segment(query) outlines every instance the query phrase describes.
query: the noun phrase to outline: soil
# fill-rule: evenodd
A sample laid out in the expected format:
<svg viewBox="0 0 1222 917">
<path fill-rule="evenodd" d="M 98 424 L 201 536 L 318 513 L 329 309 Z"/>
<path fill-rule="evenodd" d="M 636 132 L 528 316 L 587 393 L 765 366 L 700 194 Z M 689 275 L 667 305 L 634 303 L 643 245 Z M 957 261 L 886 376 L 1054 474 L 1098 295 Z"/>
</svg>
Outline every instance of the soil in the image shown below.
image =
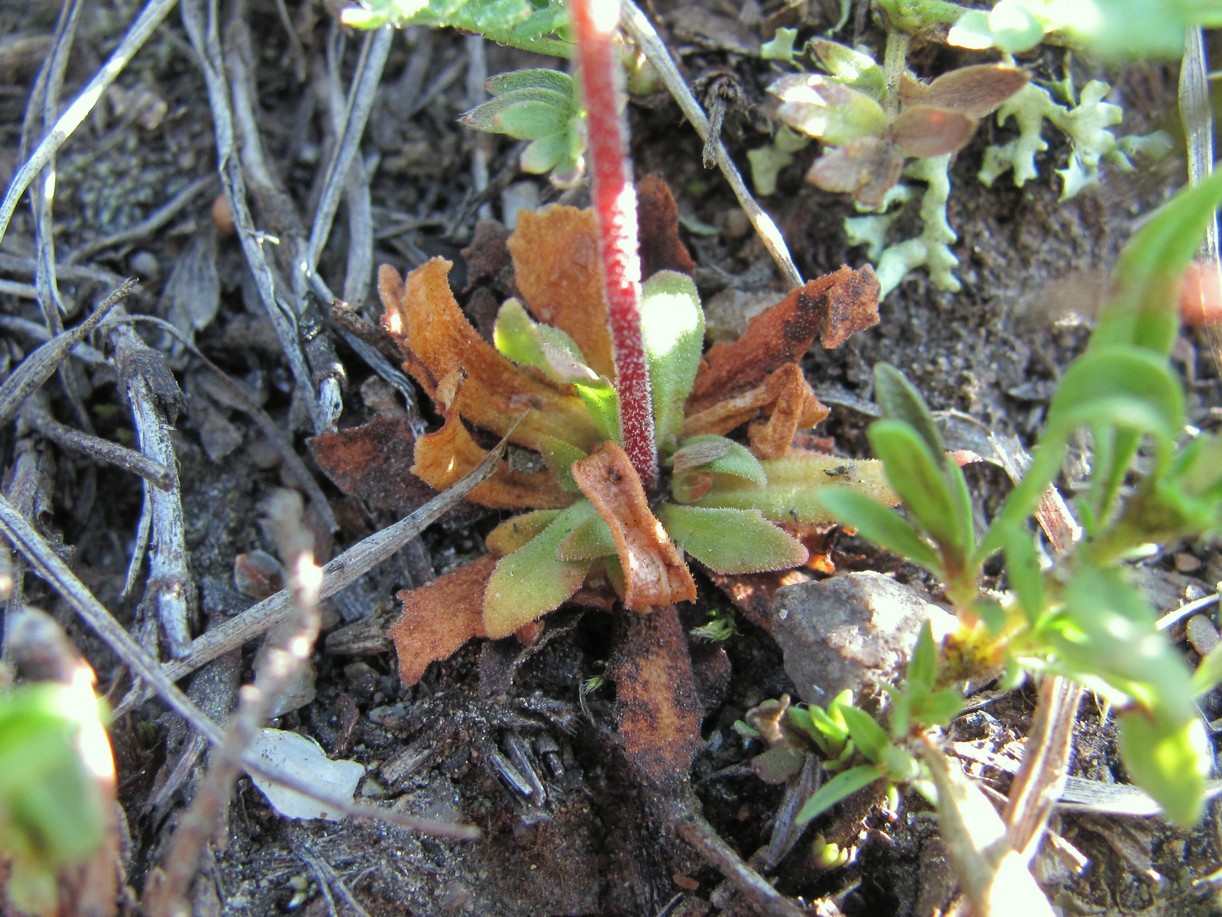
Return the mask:
<svg viewBox="0 0 1222 917">
<path fill-rule="evenodd" d="M 331 757 L 355 759 L 368 769 L 358 796 L 414 815 L 477 824 L 479 841 L 449 842 L 377 822 L 287 821 L 242 777 L 190 890 L 190 910 L 199 914 L 640 915 L 752 914 L 754 906 L 681 836 L 655 791 L 637 779 L 616 745 L 612 683 L 596 687 L 617 629 L 614 614 L 569 609 L 551 616 L 538 646 L 472 643 L 404 689 L 384 630 L 398 611 L 394 593 L 477 553 L 492 517 L 464 507 L 330 602 L 313 660 L 314 698 L 271 724 L 315 737 Z M 1182 183 L 1176 157 L 1126 173 L 1108 169 L 1102 183 L 1063 203 L 1051 175 L 1068 155 L 1063 137 L 1051 137 L 1037 184 L 985 188 L 974 180 L 985 143 L 1000 130 L 987 126 L 954 163 L 951 209 L 963 291 L 939 292 L 917 271 L 883 302 L 881 324 L 834 351 L 812 353 L 805 365 L 813 387 L 834 410 L 820 430 L 846 455 L 866 455 L 873 365 L 885 359 L 901 368 L 946 420 L 950 444 L 988 454 L 985 431 L 1032 440 L 1059 374 L 1086 342 L 1091 294 L 1136 223 Z M 141 281 L 126 310 L 171 320 L 270 417 L 308 463 L 307 437 L 321 431 L 301 393 L 236 238 L 212 211 L 219 188 L 213 108 L 189 36 L 177 11 L 164 21 L 58 155 L 51 233 L 68 327 L 128 275 Z M 517 170 L 518 145 L 460 128 L 455 117 L 485 97 L 470 72 L 484 54 L 487 74 L 555 63 L 444 31 L 410 30 L 394 39 L 362 146 L 374 239 L 361 241 L 358 200 L 342 206 L 317 272 L 360 318 L 378 322 L 371 268 L 384 262 L 409 269 L 435 253 L 459 261 L 479 218 L 505 218 L 511 200 L 585 202 Z M 364 39 L 337 29 L 322 3 L 223 3 L 221 45 L 250 69 L 253 116 L 238 129 L 258 131 L 269 173 L 245 172 L 265 250 L 281 266 L 310 229 L 338 118 Z M 191 352 L 155 330 L 141 329 L 185 391 L 175 432 L 197 634 L 252 604 L 233 579 L 236 556 L 275 547 L 262 524 L 261 499 L 296 480 L 244 407 Z M 1064 914 L 1222 914 L 1208 881 L 1222 857 L 1218 807 L 1196 831 L 1179 833 L 1154 820 L 1058 813 L 1037 867 L 1044 887 Z M 869 798 L 814 826 L 768 877 L 806 913 L 925 915 L 943 912 L 954 890 L 932 812 L 915 796 L 895 810 Z M 25 509 L 101 602 L 147 646 L 157 640 L 149 573 L 123 591 L 144 499 L 138 478 L 40 438 L 23 422 L 0 434 L 10 500 L 19 454 L 37 452 L 37 486 Z M 760 747 L 734 729 L 752 705 L 794 691 L 775 643 L 742 616 L 730 641 L 691 643 L 705 711 L 702 748 L 689 775 L 697 806 L 720 836 L 747 861 L 768 845 L 783 790 L 760 781 L 748 766 Z M 725 288 L 781 290 L 779 278 L 718 173 L 702 168 L 700 142 L 665 95 L 640 101 L 630 111 L 636 171 L 661 171 L 676 193 L 705 299 Z M 112 723 L 126 829 L 126 909 L 133 911 L 200 784 L 208 760 L 174 714 L 153 698 Z M 767 138 L 763 90 L 778 68 L 735 49 L 761 31 L 734 18 L 738 4 L 656 3 L 656 12 L 694 85 L 733 85 L 723 133 L 735 161 Z M 31 91 L 52 37 L 59 4 L 0 3 L 0 175 L 6 184 L 40 129 L 22 132 Z M 779 193 L 765 200 L 807 277 L 866 260 L 846 245 L 841 223 L 852 207 L 803 183 L 804 161 L 782 172 Z M 112 360 L 77 361 L 44 388 L 58 420 L 126 445 L 134 436 Z M 1174 130 L 1175 68 L 1143 64 L 1107 73 L 1053 51 L 1027 63 L 1041 76 L 1109 77 L 1127 111 L 1122 131 Z M 1160 612 L 1212 592 L 1222 570 L 1216 548 L 1168 544 L 1141 569 Z M 141 5 L 114 0 L 84 5 L 59 95 L 63 107 L 98 70 Z M 33 297 L 36 213 L 22 203 L 0 250 L 2 314 L 45 324 Z M 118 704 L 132 676 L 47 584 L 29 575 L 19 598 L 55 613 L 97 672 L 101 688 Z M 1035 698 L 1023 689 L 960 718 L 949 738 L 996 752 L 1027 734 Z M 344 378 L 343 428 L 367 419 L 391 390 L 331 320 L 319 332 L 334 347 Z M 1104 708 L 1088 700 L 1081 710 L 1072 772 L 1095 780 L 1125 781 Z M 1205 343 L 1186 335 L 1175 350 L 1189 390 L 1191 424 L 1216 427 L 1222 387 Z M 312 468 L 340 525 L 333 536 L 319 523 L 318 543 L 330 557 L 398 517 L 342 494 Z M 250 674 L 257 643 L 208 665 L 182 683 L 204 709 L 222 715 Z M 841 543 L 842 569 L 881 569 L 928 588 L 918 572 L 849 539 Z M 971 470 L 975 498 L 986 513 L 1008 489 L 1005 475 L 986 462 Z M 0 357 L 9 372 L 38 342 L 28 331 L 6 325 Z M 728 603 L 708 581 L 682 614 L 687 628 Z M 850 851 L 847 866 L 820 870 L 811 848 L 817 833 Z M 913 65 L 930 76 L 956 63 L 948 50 L 918 46 Z M 880 31 L 860 16 L 845 37 L 881 48 Z M 154 227 L 142 223 L 185 191 L 185 205 Z M 978 766 L 971 772 L 1003 794 L 1009 777 Z M 1076 849 L 1090 862 L 1076 873 L 1063 849 Z M 1202 702 L 1210 722 L 1220 716 L 1215 694 Z"/>
</svg>

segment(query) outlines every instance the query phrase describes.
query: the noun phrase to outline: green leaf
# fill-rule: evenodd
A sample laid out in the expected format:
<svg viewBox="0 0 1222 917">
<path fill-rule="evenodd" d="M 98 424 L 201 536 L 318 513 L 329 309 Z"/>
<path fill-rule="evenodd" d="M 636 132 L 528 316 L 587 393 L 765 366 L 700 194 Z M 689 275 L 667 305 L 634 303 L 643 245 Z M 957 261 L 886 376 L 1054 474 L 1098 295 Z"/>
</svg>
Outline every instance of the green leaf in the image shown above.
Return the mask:
<svg viewBox="0 0 1222 917">
<path fill-rule="evenodd" d="M 670 463 L 675 473 L 698 470 L 727 475 L 755 485 L 767 484 L 767 477 L 758 458 L 743 445 L 725 437 L 713 435 L 699 435 L 684 439 L 671 458 Z"/>
<path fill-rule="evenodd" d="M 534 69 L 513 70 L 493 76 L 485 84 L 485 88 L 494 96 L 522 90 L 547 90 L 560 95 L 574 98 L 577 91 L 575 82 L 570 75 L 561 71 L 544 68 L 532 68 Z"/>
<path fill-rule="evenodd" d="M 823 506 L 818 495 L 831 485 L 848 487 L 892 505 L 899 503 L 899 498 L 888 484 L 882 463 L 871 460 L 851 460 L 829 455 L 792 450 L 785 458 L 760 461 L 768 482 L 761 486 L 723 476 L 716 476 L 712 490 L 695 502 L 701 506 L 759 509 L 767 518 L 780 523 L 821 523 L 835 521 L 835 517 Z"/>
<path fill-rule="evenodd" d="M 1163 355 L 1170 354 L 1178 325 L 1178 296 L 1180 280 L 1222 202 L 1222 171 L 1217 171 L 1197 185 L 1184 188 L 1158 210 L 1132 238 L 1122 252 L 1113 274 L 1113 291 L 1100 310 L 1088 350 L 1119 345 L 1138 347 Z"/>
<path fill-rule="evenodd" d="M 1108 346 L 1093 346 L 1066 371 L 1054 396 L 1049 410 L 1044 438 L 1063 442 L 1078 426 L 1090 426 L 1095 429 L 1108 425 L 1151 435 L 1165 445 L 1172 444 L 1180 432 L 1184 414 L 1184 395 L 1178 383 L 1162 356 L 1141 347 L 1120 344 Z"/>
<path fill-rule="evenodd" d="M 85 761 L 78 743 L 104 741 L 101 722 L 104 710 L 88 688 L 42 682 L 0 692 L 0 848 L 7 856 L 9 871 L 7 889 L 9 900 L 22 911 L 47 912 L 55 910 L 56 873 L 63 867 L 85 861 L 97 851 L 106 837 L 107 804 L 99 779 Z"/>
<path fill-rule="evenodd" d="M 875 765 L 861 765 L 837 774 L 819 788 L 802 806 L 795 819 L 796 824 L 803 825 L 825 812 L 844 799 L 883 777 L 882 769 Z"/>
<path fill-rule="evenodd" d="M 1210 760 L 1203 725 L 1196 716 L 1185 722 L 1164 722 L 1137 711 L 1125 711 L 1118 715 L 1118 743 L 1125 766 L 1135 782 L 1160 804 L 1169 820 L 1183 827 L 1188 827 L 1199 821 L 1204 811 L 1205 776 Z"/>
<path fill-rule="evenodd" d="M 531 52 L 562 57 L 572 57 L 573 45 L 567 39 L 568 21 L 564 0 L 361 0 L 362 10 L 345 10 L 342 15 L 343 24 L 359 28 L 402 27 L 413 25 L 448 27 L 479 34 L 492 41 Z"/>
<path fill-rule="evenodd" d="M 821 67 L 842 83 L 867 92 L 875 99 L 882 99 L 886 91 L 885 71 L 872 58 L 845 45 L 825 39 L 817 38 L 808 42 L 808 47 L 815 57 Z"/>
<path fill-rule="evenodd" d="M 866 759 L 874 763 L 881 763 L 887 750 L 892 744 L 886 732 L 871 715 L 857 707 L 845 706 L 841 711 L 850 735 L 858 750 Z"/>
<path fill-rule="evenodd" d="M 582 586 L 590 567 L 591 561 L 565 561 L 558 556 L 559 546 L 578 525 L 597 514 L 589 500 L 579 500 L 564 510 L 532 540 L 497 563 L 486 589 L 483 614 L 485 629 L 490 637 L 497 638 L 508 636 L 522 626 L 559 607 Z"/>
<path fill-rule="evenodd" d="M 947 564 L 954 562 L 960 567 L 965 563 L 972 537 L 970 521 L 962 519 L 962 505 L 946 479 L 944 468 L 919 433 L 905 422 L 894 420 L 881 420 L 871 424 L 867 434 L 876 455 L 883 461 L 889 480 L 916 521 L 934 540 Z"/>
<path fill-rule="evenodd" d="M 828 145 L 839 146 L 861 138 L 880 135 L 888 128 L 889 118 L 879 103 L 866 92 L 860 91 L 834 79 L 808 74 L 791 74 L 780 78 L 768 87 L 768 92 L 780 100 L 775 113 L 778 119 L 798 131 L 821 140 Z"/>
<path fill-rule="evenodd" d="M 791 28 L 778 28 L 770 41 L 760 44 L 760 57 L 766 60 L 776 60 L 788 62 L 792 62 L 794 55 L 794 45 L 797 35 L 797 29 Z"/>
<path fill-rule="evenodd" d="M 804 763 L 805 755 L 797 749 L 782 745 L 769 749 L 752 759 L 751 766 L 757 777 L 766 783 L 773 784 L 783 783 L 800 771 Z"/>
<path fill-rule="evenodd" d="M 884 549 L 907 559 L 931 571 L 940 571 L 941 563 L 935 551 L 920 536 L 908 520 L 894 510 L 859 492 L 841 487 L 828 487 L 819 491 L 818 500 L 841 524 L 856 530 L 860 536 Z"/>
<path fill-rule="evenodd" d="M 560 543 L 557 549 L 557 557 L 564 561 L 574 561 L 591 560 L 615 555 L 617 551 L 615 541 L 609 526 L 601 516 L 596 515 L 577 524 L 573 529 Z"/>
<path fill-rule="evenodd" d="M 534 140 L 554 134 L 565 128 L 573 114 L 570 98 L 548 89 L 521 89 L 495 97 L 460 116 L 459 120 L 464 126 L 485 132 L 504 134 L 516 139 Z"/>
<path fill-rule="evenodd" d="M 1009 526 L 1004 529 L 1005 568 L 1009 587 L 1030 624 L 1034 625 L 1044 613 L 1046 606 L 1044 578 L 1034 544 L 1033 536 L 1022 526 Z"/>
<path fill-rule="evenodd" d="M 1198 698 L 1211 691 L 1222 682 L 1222 642 L 1202 658 L 1192 677 L 1193 696 Z"/>
<path fill-rule="evenodd" d="M 737 574 L 790 569 L 807 561 L 808 553 L 803 545 L 769 521 L 757 510 L 695 507 L 666 503 L 656 508 L 658 519 L 676 544 L 701 563 L 721 574 Z"/>
<path fill-rule="evenodd" d="M 925 442 L 933 455 L 942 455 L 946 450 L 932 414 L 919 392 L 896 367 L 887 363 L 879 363 L 874 368 L 875 398 L 885 418 L 905 422 L 915 430 Z"/>
<path fill-rule="evenodd" d="M 675 271 L 659 271 L 642 284 L 641 315 L 641 331 L 649 367 L 658 448 L 664 451 L 673 451 L 683 423 L 685 406 L 700 365 L 704 340 L 704 318 L 698 292 L 691 277 Z"/>
<path fill-rule="evenodd" d="M 938 659 L 937 648 L 932 632 L 932 627 L 929 621 L 925 621 L 920 630 L 906 673 L 906 677 L 909 687 L 932 688 L 936 680 Z"/>
</svg>

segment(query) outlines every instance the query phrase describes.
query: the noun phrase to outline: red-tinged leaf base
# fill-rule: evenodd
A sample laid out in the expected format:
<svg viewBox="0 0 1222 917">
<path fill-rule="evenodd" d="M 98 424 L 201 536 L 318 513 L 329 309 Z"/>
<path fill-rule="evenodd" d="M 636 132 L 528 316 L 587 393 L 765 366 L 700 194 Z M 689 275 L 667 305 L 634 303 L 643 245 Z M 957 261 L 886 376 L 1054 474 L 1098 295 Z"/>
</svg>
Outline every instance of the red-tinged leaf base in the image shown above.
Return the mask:
<svg viewBox="0 0 1222 917">
<path fill-rule="evenodd" d="M 693 758 L 702 746 L 700 728 L 703 712 L 698 696 L 684 629 L 674 605 L 658 607 L 650 614 L 628 616 L 622 636 L 607 667 L 607 673 L 616 683 L 617 696 L 615 713 L 627 757 L 635 770 L 646 780 L 656 785 L 674 784 L 684 779 Z"/>
</svg>

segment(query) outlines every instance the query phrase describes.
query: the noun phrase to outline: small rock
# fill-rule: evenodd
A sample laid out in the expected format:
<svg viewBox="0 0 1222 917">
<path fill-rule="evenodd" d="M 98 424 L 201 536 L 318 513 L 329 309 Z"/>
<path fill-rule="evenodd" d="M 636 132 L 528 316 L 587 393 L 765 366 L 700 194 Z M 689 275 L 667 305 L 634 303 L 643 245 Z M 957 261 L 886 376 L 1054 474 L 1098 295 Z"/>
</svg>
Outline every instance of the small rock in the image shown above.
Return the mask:
<svg viewBox="0 0 1222 917">
<path fill-rule="evenodd" d="M 1206 656 L 1216 648 L 1220 638 L 1217 630 L 1207 614 L 1197 614 L 1188 619 L 1185 626 L 1187 640 L 1202 657 Z"/>
<path fill-rule="evenodd" d="M 1203 567 L 1200 559 L 1194 555 L 1186 552 L 1179 552 L 1174 557 L 1174 561 L 1175 567 L 1178 572 L 1187 574 L 1195 572 Z"/>
<path fill-rule="evenodd" d="M 928 620 L 938 641 L 957 627 L 956 617 L 885 575 L 865 571 L 780 588 L 772 604 L 772 635 L 783 652 L 785 669 L 803 700 L 823 706 L 847 687 L 859 702 L 878 695 L 883 685 L 896 684 L 902 679 L 923 623 Z"/>
</svg>

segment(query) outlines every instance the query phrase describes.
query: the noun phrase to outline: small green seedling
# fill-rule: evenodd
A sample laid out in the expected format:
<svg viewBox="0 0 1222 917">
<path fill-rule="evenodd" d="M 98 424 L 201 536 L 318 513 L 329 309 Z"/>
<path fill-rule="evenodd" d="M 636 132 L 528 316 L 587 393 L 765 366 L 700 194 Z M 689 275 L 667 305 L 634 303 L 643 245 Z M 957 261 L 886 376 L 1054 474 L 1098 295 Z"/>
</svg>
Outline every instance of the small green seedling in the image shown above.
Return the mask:
<svg viewBox="0 0 1222 917">
<path fill-rule="evenodd" d="M 963 473 L 945 452 L 928 408 L 899 372 L 884 364 L 876 368 L 876 395 L 885 415 L 868 433 L 907 515 L 848 492 L 825 492 L 819 499 L 835 516 L 867 538 L 939 576 L 961 622 L 961 633 L 944 646 L 939 665 L 952 674 L 1000 660 L 1015 681 L 1026 673 L 1053 673 L 1073 679 L 1107 699 L 1117 712 L 1119 750 L 1133 780 L 1161 804 L 1169 820 L 1189 825 L 1202 815 L 1208 758 L 1203 727 L 1193 699 L 1216 684 L 1222 663 L 1211 654 L 1193 674 L 1178 651 L 1155 626 L 1157 614 L 1131 579 L 1125 561 L 1147 543 L 1183 538 L 1215 538 L 1222 534 L 1222 439 L 1202 433 L 1183 445 L 1184 395 L 1168 359 L 1176 335 L 1178 283 L 1222 197 L 1222 174 L 1181 192 L 1151 218 L 1126 247 L 1114 274 L 1113 292 L 1102 309 L 1087 352 L 1067 369 L 1055 394 L 1031 465 L 979 541 Z M 1074 501 L 1084 536 L 1047 569 L 1041 568 L 1027 523 L 1060 468 L 1070 437 L 1083 427 L 1090 431 L 1095 461 L 1089 485 Z M 950 703 L 936 691 L 924 698 L 920 690 L 896 701 L 891 718 L 914 730 L 932 725 L 928 717 Z M 1011 592 L 1001 600 L 981 595 L 978 586 L 983 562 L 1001 550 Z M 931 686 L 926 659 L 908 681 Z"/>
</svg>

